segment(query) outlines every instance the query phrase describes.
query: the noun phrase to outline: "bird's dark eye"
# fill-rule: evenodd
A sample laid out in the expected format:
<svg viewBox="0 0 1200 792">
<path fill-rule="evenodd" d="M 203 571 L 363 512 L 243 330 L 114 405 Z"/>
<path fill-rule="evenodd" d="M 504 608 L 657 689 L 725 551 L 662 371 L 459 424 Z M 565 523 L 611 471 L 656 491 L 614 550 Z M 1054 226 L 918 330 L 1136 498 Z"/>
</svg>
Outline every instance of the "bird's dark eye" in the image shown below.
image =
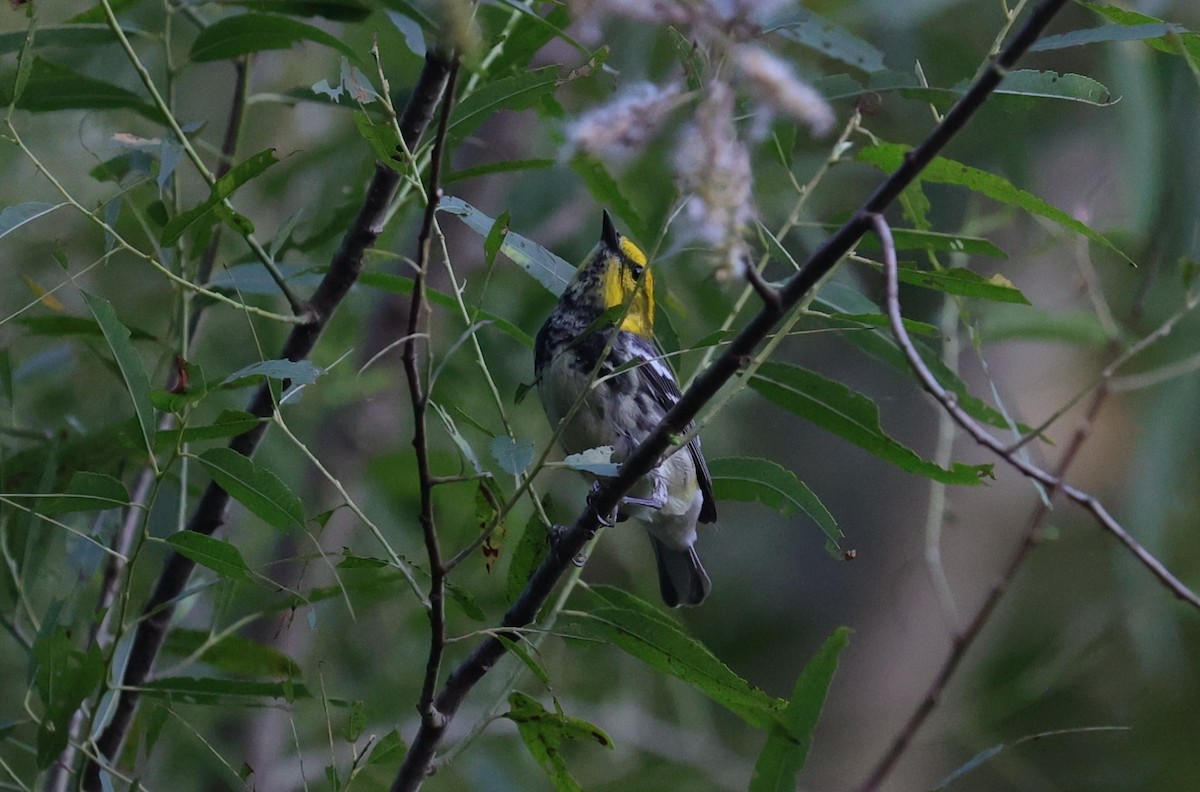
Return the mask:
<svg viewBox="0 0 1200 792">
<path fill-rule="evenodd" d="M 635 280 L 640 278 L 644 270 L 644 267 L 636 264 L 630 264 L 629 268 L 632 275 Z"/>
</svg>

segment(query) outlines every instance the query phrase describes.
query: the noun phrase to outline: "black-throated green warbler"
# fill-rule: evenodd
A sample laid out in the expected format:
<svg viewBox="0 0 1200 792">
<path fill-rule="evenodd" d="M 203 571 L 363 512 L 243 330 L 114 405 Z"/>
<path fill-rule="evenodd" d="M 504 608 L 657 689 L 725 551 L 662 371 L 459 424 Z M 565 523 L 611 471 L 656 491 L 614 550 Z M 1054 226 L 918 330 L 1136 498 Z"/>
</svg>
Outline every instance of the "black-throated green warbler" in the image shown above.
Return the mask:
<svg viewBox="0 0 1200 792">
<path fill-rule="evenodd" d="M 653 281 L 645 254 L 631 241 L 619 235 L 605 211 L 600 244 L 579 269 L 536 336 L 535 368 L 540 398 L 552 426 L 556 426 L 580 403 L 559 434 L 559 444 L 569 455 L 604 446 L 613 447 L 612 461 L 621 462 L 647 436 L 681 395 L 672 371 L 663 361 L 653 338 L 654 306 Z M 633 515 L 646 525 L 655 551 L 662 597 L 668 606 L 698 605 L 712 586 L 694 548 L 697 522 L 712 523 L 717 519 L 711 480 L 697 437 L 644 477 L 626 497 L 618 513 L 618 520 Z M 611 310 L 616 318 L 606 326 L 594 326 Z"/>
</svg>

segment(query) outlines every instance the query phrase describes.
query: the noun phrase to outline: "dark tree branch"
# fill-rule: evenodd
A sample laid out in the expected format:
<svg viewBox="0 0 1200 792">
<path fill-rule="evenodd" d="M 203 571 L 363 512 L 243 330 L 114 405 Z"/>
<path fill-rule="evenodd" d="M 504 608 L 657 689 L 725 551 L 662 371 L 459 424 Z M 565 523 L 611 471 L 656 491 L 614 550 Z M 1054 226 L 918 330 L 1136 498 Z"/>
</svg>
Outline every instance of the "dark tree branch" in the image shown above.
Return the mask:
<svg viewBox="0 0 1200 792">
<path fill-rule="evenodd" d="M 572 525 L 560 535 L 549 555 L 535 571 L 525 589 L 503 618 L 501 629 L 521 627 L 531 622 L 572 560 L 601 526 L 598 515 L 610 514 L 633 485 L 654 468 L 691 420 L 741 368 L 786 312 L 794 308 L 857 242 L 871 226 L 871 217 L 887 208 L 979 109 L 1019 57 L 1026 51 L 1067 0 L 1043 0 L 1014 38 L 942 120 L 925 141 L 908 155 L 900 168 L 881 184 L 854 216 L 816 250 L 802 268 L 779 291 L 779 306 L 768 303 L 733 340 L 726 351 L 701 373 L 655 429 L 623 463 L 617 476 L 606 481 Z M 434 702 L 441 718 L 434 722 L 422 722 L 392 788 L 392 792 L 413 792 L 434 768 L 435 753 L 448 724 L 471 689 L 505 652 L 504 644 L 493 635 L 479 643 L 451 674 Z"/>
<path fill-rule="evenodd" d="M 292 329 L 280 356 L 295 362 L 308 356 L 332 314 L 362 272 L 364 254 L 375 243 L 401 175 L 380 162 L 367 189 L 362 207 L 307 306 L 309 321 Z M 169 556 L 138 623 L 112 718 L 95 744 L 100 755 L 115 761 L 133 721 L 139 698 L 138 688 L 147 681 L 165 637 L 177 597 L 181 594 L 194 567 L 193 561 L 174 553 Z M 411 151 L 426 128 L 447 81 L 453 64 L 439 52 L 431 51 L 401 119 L 400 130 L 404 141 Z M 212 481 L 204 491 L 186 529 L 210 536 L 223 522 L 231 496 Z M 252 455 L 262 437 L 275 406 L 269 384 L 262 385 L 252 399 L 247 411 L 263 420 L 252 430 L 233 439 L 229 447 L 246 456 Z M 83 769 L 83 787 L 88 792 L 100 792 L 100 765 L 90 760 Z"/>
<path fill-rule="evenodd" d="M 417 463 L 420 494 L 420 521 L 428 558 L 431 580 L 429 596 L 430 647 L 418 708 L 423 723 L 435 723 L 440 717 L 433 705 L 446 643 L 445 602 L 447 568 L 444 564 L 433 511 L 433 491 L 435 483 L 430 467 L 427 434 L 427 416 L 428 398 L 419 367 L 418 330 L 426 305 L 426 286 L 435 215 L 441 197 L 440 178 L 448 119 L 453 103 L 458 66 L 457 58 L 451 68 L 442 100 L 442 108 L 433 145 L 423 221 L 418 237 L 415 278 L 402 357 L 413 413 L 414 434 L 413 441 Z"/>
</svg>

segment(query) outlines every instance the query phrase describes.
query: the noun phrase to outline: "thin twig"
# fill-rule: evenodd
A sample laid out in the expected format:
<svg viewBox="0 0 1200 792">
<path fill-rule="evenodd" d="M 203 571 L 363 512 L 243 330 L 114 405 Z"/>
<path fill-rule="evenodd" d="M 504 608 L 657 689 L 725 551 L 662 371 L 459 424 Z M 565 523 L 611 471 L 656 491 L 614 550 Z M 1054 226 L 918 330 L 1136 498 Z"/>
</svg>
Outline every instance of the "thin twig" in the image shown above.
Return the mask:
<svg viewBox="0 0 1200 792">
<path fill-rule="evenodd" d="M 538 566 L 524 590 L 502 619 L 501 628 L 522 627 L 531 622 L 575 557 L 600 528 L 599 515 L 611 514 L 628 491 L 659 463 L 674 439 L 715 395 L 736 374 L 777 324 L 779 313 L 765 308 L 755 315 L 721 355 L 697 377 L 664 418 L 623 463 L 617 476 L 607 479 L 575 522 L 559 536 L 547 558 Z M 786 313 L 804 299 L 871 226 L 871 215 L 886 209 L 981 107 L 1017 59 L 1026 51 L 1067 0 L 1043 0 L 1008 46 L 953 107 L 925 141 L 907 155 L 901 166 L 879 186 L 854 216 L 820 246 L 797 274 L 788 280 L 779 291 L 782 310 Z M 441 717 L 436 721 L 423 721 L 391 788 L 392 792 L 410 792 L 419 788 L 434 766 L 435 755 L 446 728 L 467 695 L 505 652 L 505 644 L 495 635 L 484 639 L 450 674 L 433 704 Z"/>
<path fill-rule="evenodd" d="M 450 67 L 448 80 L 443 94 L 441 114 L 433 145 L 423 221 L 417 240 L 416 272 L 409 312 L 406 339 L 402 348 L 402 359 L 412 407 L 414 432 L 413 442 L 417 463 L 420 494 L 420 523 L 428 558 L 431 580 L 427 601 L 430 626 L 429 652 L 418 707 L 423 724 L 440 725 L 440 716 L 433 705 L 446 644 L 446 624 L 445 617 L 446 575 L 433 510 L 434 483 L 430 465 L 427 432 L 428 387 L 433 387 L 432 377 L 423 382 L 419 366 L 417 343 L 418 328 L 425 313 L 426 285 L 436 210 L 441 198 L 439 183 L 448 123 L 458 71 L 458 60 L 456 55 Z"/>
<path fill-rule="evenodd" d="M 1018 456 L 973 419 L 958 405 L 956 396 L 944 389 L 924 364 L 905 330 L 899 307 L 897 265 L 890 229 L 881 214 L 872 214 L 872 221 L 884 247 L 885 270 L 887 274 L 887 313 L 898 343 L 922 385 L 951 415 L 959 425 L 980 444 L 993 451 L 1012 467 L 1052 491 L 1056 489 L 1089 512 L 1102 527 L 1116 538 L 1177 598 L 1200 610 L 1200 597 L 1179 580 L 1154 556 L 1137 542 L 1108 512 L 1101 502 L 1092 495 L 1061 481 L 1059 477 L 1036 466 Z M 1102 396 L 1108 392 L 1103 384 L 1096 392 Z"/>
<path fill-rule="evenodd" d="M 376 168 L 360 209 L 308 305 L 309 321 L 292 329 L 280 356 L 293 362 L 308 357 L 330 317 L 361 274 L 364 252 L 374 244 L 382 229 L 382 222 L 399 181 L 399 174 L 381 162 Z M 138 689 L 147 681 L 166 635 L 177 597 L 183 592 L 195 562 L 174 553 L 167 560 L 135 630 L 128 659 L 111 720 L 95 744 L 99 754 L 112 761 L 117 756 L 131 726 L 140 695 Z M 431 50 L 400 123 L 410 150 L 423 133 L 442 94 L 451 65 L 437 50 Z M 188 529 L 210 536 L 222 524 L 231 496 L 213 481 L 205 490 L 188 523 Z M 259 418 L 268 418 L 276 408 L 269 384 L 259 387 L 247 411 Z M 230 448 L 244 455 L 252 455 L 266 430 L 265 422 L 231 441 Z M 101 792 L 100 765 L 90 760 L 83 769 L 83 787 L 86 792 Z"/>
</svg>

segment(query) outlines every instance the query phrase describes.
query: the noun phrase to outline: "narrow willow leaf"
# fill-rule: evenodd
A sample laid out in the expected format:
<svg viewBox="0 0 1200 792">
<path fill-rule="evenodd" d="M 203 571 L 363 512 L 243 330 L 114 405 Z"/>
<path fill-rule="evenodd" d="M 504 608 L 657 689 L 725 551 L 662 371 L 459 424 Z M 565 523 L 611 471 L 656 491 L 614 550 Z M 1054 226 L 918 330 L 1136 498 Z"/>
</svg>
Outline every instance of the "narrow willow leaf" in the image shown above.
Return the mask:
<svg viewBox="0 0 1200 792">
<path fill-rule="evenodd" d="M 894 247 L 897 251 L 912 250 L 929 250 L 937 252 L 961 253 L 1005 259 L 1009 256 L 988 239 L 960 234 L 935 232 L 926 230 L 893 228 Z M 882 250 L 878 240 L 874 235 L 869 234 L 860 240 L 857 247 L 860 251 L 873 252 Z M 831 232 L 839 227 L 834 225 L 822 226 Z"/>
<path fill-rule="evenodd" d="M 109 475 L 85 471 L 79 471 L 73 474 L 65 493 L 48 498 L 40 503 L 38 510 L 43 513 L 51 515 L 82 511 L 105 510 L 127 506 L 130 502 L 129 493 L 120 481 Z"/>
<path fill-rule="evenodd" d="M 504 39 L 503 46 L 488 66 L 489 75 L 501 75 L 525 69 L 540 49 L 556 37 L 579 47 L 565 31 L 570 23 L 570 15 L 565 5 L 558 5 L 543 18 L 532 12 L 523 13 Z M 510 8 L 504 8 L 505 15 L 516 9 L 524 11 L 524 7 L 514 3 Z"/>
<path fill-rule="evenodd" d="M 884 69 L 883 53 L 874 46 L 831 21 L 806 10 L 788 10 L 786 18 L 770 21 L 764 28 L 764 32 L 777 34 L 848 65 L 866 72 L 874 72 Z"/>
<path fill-rule="evenodd" d="M 487 119 L 491 117 L 499 110 L 519 111 L 532 107 L 549 95 L 561 84 L 556 66 L 549 66 L 496 80 L 489 83 L 467 97 L 452 110 L 447 126 L 447 133 L 450 140 L 456 142 L 471 134 Z"/>
<path fill-rule="evenodd" d="M 640 611 L 614 607 L 603 607 L 591 610 L 579 624 L 590 636 L 608 641 L 657 670 L 684 681 L 757 728 L 770 729 L 777 721 L 783 703 L 754 688 L 730 669 L 701 644 L 672 622 Z"/>
<path fill-rule="evenodd" d="M 30 202 L 6 207 L 0 213 L 0 238 L 4 237 L 27 223 L 49 214 L 65 204 L 53 204 L 41 202 Z"/>
<path fill-rule="evenodd" d="M 838 542 L 844 537 L 833 517 L 816 495 L 790 471 L 771 461 L 759 458 L 722 458 L 709 461 L 715 497 L 719 500 L 759 501 L 789 517 L 801 511 L 810 517 L 826 535 L 831 545 L 831 552 L 840 557 L 841 551 Z"/>
<path fill-rule="evenodd" d="M 377 272 L 365 272 L 359 279 L 359 284 L 403 295 L 411 295 L 414 284 L 412 278 Z M 476 316 L 481 321 L 487 321 L 490 327 L 495 327 L 528 348 L 532 348 L 534 344 L 532 337 L 510 321 L 494 313 L 481 309 Z M 456 310 L 458 309 L 458 302 L 453 296 L 426 287 L 426 297 L 433 304 Z M 502 242 L 501 251 L 505 250 Z"/>
<path fill-rule="evenodd" d="M 249 568 L 240 552 L 234 545 L 207 535 L 188 530 L 184 530 L 167 537 L 166 541 L 181 555 L 215 572 L 222 577 L 237 580 L 250 580 Z"/>
<path fill-rule="evenodd" d="M 132 401 L 140 429 L 148 450 L 153 453 L 153 440 L 156 427 L 153 407 L 150 398 L 150 389 L 148 377 L 140 359 L 133 348 L 130 338 L 130 331 L 119 321 L 111 304 L 105 299 L 86 292 L 80 292 L 103 332 L 105 340 L 113 354 Z"/>
<path fill-rule="evenodd" d="M 509 603 L 515 602 L 527 584 L 533 573 L 545 558 L 550 549 L 550 538 L 536 511 L 530 517 L 512 553 L 506 576 L 506 596 Z M 543 506 L 548 509 L 550 504 L 548 495 L 543 501 Z"/>
<path fill-rule="evenodd" d="M 1032 340 L 1057 342 L 1090 347 L 1101 347 L 1110 340 L 1108 333 L 1094 313 L 1088 312 L 1061 313 L 1044 311 L 1036 308 L 1011 308 L 1007 306 L 995 306 L 982 317 L 980 332 L 982 340 L 988 344 L 1011 340 Z"/>
<path fill-rule="evenodd" d="M 47 316 L 21 316 L 14 321 L 24 327 L 31 333 L 35 335 L 54 337 L 103 337 L 103 331 L 98 322 L 93 319 L 59 314 Z M 139 328 L 126 325 L 132 341 L 157 341 L 155 336 Z"/>
<path fill-rule="evenodd" d="M 556 296 L 560 296 L 575 275 L 575 268 L 567 262 L 544 248 L 510 230 L 505 236 L 501 252 L 537 280 Z M 473 230 L 482 236 L 486 236 L 495 223 L 493 219 L 460 199 L 447 196 L 440 201 L 438 209 L 460 217 Z"/>
<path fill-rule="evenodd" d="M 67 24 L 59 25 L 39 26 L 36 31 L 36 41 L 37 49 L 58 48 L 79 50 L 100 45 L 111 44 L 114 40 L 113 33 L 107 24 Z M 0 54 L 11 54 L 19 51 L 27 39 L 26 30 L 0 34 Z M 144 32 L 130 28 L 124 28 L 123 32 L 130 38 L 147 36 Z"/>
<path fill-rule="evenodd" d="M 550 676 L 543 666 L 524 648 L 523 640 L 512 640 L 497 632 L 496 637 L 505 647 L 511 653 L 518 658 L 543 685 L 550 691 Z"/>
<path fill-rule="evenodd" d="M 486 614 L 479 606 L 470 592 L 462 587 L 447 581 L 446 588 L 450 601 L 454 603 L 466 617 L 472 621 L 479 623 L 486 621 Z"/>
<path fill-rule="evenodd" d="M 1132 265 L 1133 261 L 1105 237 L 1060 209 L 1033 195 L 1016 187 L 1002 177 L 946 158 L 937 157 L 921 172 L 921 179 L 925 182 L 960 185 L 1007 205 L 1014 206 L 1032 214 L 1043 217 L 1101 244 Z M 858 159 L 875 165 L 890 175 L 902 164 L 911 148 L 898 144 L 878 144 L 862 150 L 858 153 Z"/>
<path fill-rule="evenodd" d="M 332 21 L 355 22 L 364 20 L 371 13 L 371 8 L 358 0 L 228 0 L 228 4 L 243 7 L 253 11 L 275 13 L 306 17 L 319 16 Z"/>
<path fill-rule="evenodd" d="M 207 451 L 198 458 L 213 480 L 231 496 L 256 515 L 277 529 L 286 530 L 302 525 L 304 521 L 304 510 L 300 499 L 272 472 L 255 464 L 252 460 L 228 448 L 215 448 Z"/>
<path fill-rule="evenodd" d="M 31 664 L 33 685 L 44 706 L 36 738 L 36 754 L 38 766 L 43 769 L 51 765 L 67 744 L 70 731 L 69 722 L 74 712 L 81 702 L 99 688 L 105 673 L 105 663 L 99 647 L 94 645 L 85 653 L 74 649 L 65 627 L 55 624 L 51 630 L 48 624 L 41 630 L 32 650 Z"/>
<path fill-rule="evenodd" d="M 260 707 L 264 700 L 277 699 L 292 701 L 312 698 L 306 686 L 287 680 L 279 682 L 271 681 L 193 677 L 167 677 L 153 680 L 145 684 L 143 695 L 187 701 L 191 704 L 214 706 L 232 704 Z"/>
<path fill-rule="evenodd" d="M 1098 106 L 1110 105 L 1114 100 L 1108 88 L 1099 82 L 1084 75 L 1069 73 L 1061 74 L 1053 71 L 1015 70 L 1007 74 L 996 89 L 996 94 L 1072 100 Z"/>
<path fill-rule="evenodd" d="M 163 651 L 176 657 L 185 658 L 200 652 L 197 660 L 214 668 L 234 674 L 273 677 L 299 677 L 302 673 L 299 665 L 284 653 L 274 648 L 234 634 L 226 634 L 210 645 L 213 636 L 208 631 L 176 628 L 169 633 L 163 646 Z"/>
<path fill-rule="evenodd" d="M 477 475 L 482 475 L 484 470 L 473 448 L 465 437 L 460 431 L 448 412 L 436 402 L 429 401 L 441 419 L 447 433 Z"/>
<path fill-rule="evenodd" d="M 211 423 L 201 424 L 190 424 L 181 429 L 159 431 L 156 435 L 156 447 L 173 447 L 178 444 L 235 437 L 253 429 L 263 421 L 249 413 L 239 410 L 222 410 Z"/>
<path fill-rule="evenodd" d="M 645 244 L 649 242 L 652 234 L 648 226 L 629 200 L 622 192 L 619 185 L 599 159 L 585 155 L 578 155 L 571 160 L 571 168 L 580 178 L 598 204 L 610 207 L 616 216 L 626 223 L 635 239 L 641 240 Z"/>
<path fill-rule="evenodd" d="M 446 184 L 494 174 L 550 168 L 557 163 L 552 159 L 521 159 L 519 160 L 504 160 L 475 166 L 452 172 L 442 181 Z"/>
<path fill-rule="evenodd" d="M 970 465 L 955 462 L 948 470 L 924 459 L 883 432 L 876 405 L 864 396 L 843 385 L 806 369 L 786 364 L 769 362 L 762 365 L 749 384 L 757 392 L 799 416 L 907 471 L 948 484 L 975 485 L 990 473 L 992 465 Z"/>
<path fill-rule="evenodd" d="M 251 295 L 278 296 L 282 294 L 278 283 L 260 262 L 254 261 L 226 267 L 213 274 L 206 286 L 211 289 L 226 291 L 242 295 Z M 294 289 L 298 288 L 315 290 L 323 275 L 306 266 L 277 263 L 276 267 L 286 283 Z"/>
<path fill-rule="evenodd" d="M 51 112 L 65 110 L 101 110 L 130 109 L 153 121 L 159 122 L 163 119 L 157 108 L 147 103 L 137 94 L 124 88 L 94 78 L 36 56 L 29 70 L 28 78 L 19 100 L 15 104 L 20 109 L 36 112 Z M 0 79 L 0 104 L 13 104 L 13 99 L 8 87 L 14 83 L 7 79 Z"/>
<path fill-rule="evenodd" d="M 237 189 L 260 174 L 278 161 L 274 155 L 274 149 L 267 149 L 253 155 L 233 168 L 214 184 L 207 199 L 199 205 L 171 219 L 163 229 L 160 239 L 161 244 L 165 246 L 172 245 L 191 226 L 216 210 L 219 204 L 234 193 Z"/>
<path fill-rule="evenodd" d="M 561 746 L 566 741 L 594 741 L 605 747 L 612 747 L 611 739 L 600 729 L 584 720 L 545 710 L 534 698 L 515 690 L 509 697 L 510 710 L 502 716 L 516 723 L 520 736 L 531 755 L 547 773 L 557 792 L 582 792 L 582 788 L 569 773 L 562 757 Z"/>
<path fill-rule="evenodd" d="M 505 471 L 514 475 L 522 473 L 533 462 L 534 444 L 530 441 L 518 441 L 505 435 L 495 437 L 490 446 L 492 455 Z"/>
<path fill-rule="evenodd" d="M 757 761 L 748 792 L 794 792 L 797 787 L 797 775 L 804 765 L 812 740 L 812 733 L 816 725 L 835 671 L 839 655 L 848 643 L 849 630 L 843 627 L 837 629 L 805 666 L 797 679 L 792 697 L 780 718 L 780 726 L 769 733 L 765 746 Z"/>
<path fill-rule="evenodd" d="M 941 271 L 927 271 L 904 267 L 898 270 L 899 281 L 945 293 L 1006 303 L 1029 305 L 1028 299 L 1006 279 L 998 275 L 986 278 L 965 268 L 953 268 Z"/>
<path fill-rule="evenodd" d="M 494 265 L 495 258 L 499 252 L 510 225 L 510 214 L 506 211 L 496 219 L 484 240 L 484 250 L 485 260 L 489 268 Z"/>
<path fill-rule="evenodd" d="M 260 13 L 250 12 L 222 19 L 203 29 L 192 45 L 191 60 L 199 62 L 229 59 L 259 51 L 289 49 L 298 42 L 311 41 L 335 49 L 353 60 L 358 60 L 358 53 L 339 38 L 313 26 L 286 17 Z"/>
<path fill-rule="evenodd" d="M 1113 103 L 1111 92 L 1102 84 L 1091 78 L 1076 74 L 1062 74 L 1032 70 L 1015 70 L 1010 72 L 995 93 L 997 106 L 1015 108 L 1023 106 L 1017 100 L 1051 99 L 1077 102 L 1098 106 L 1106 106 Z M 815 81 L 814 85 L 826 99 L 833 100 L 851 98 L 869 94 L 898 92 L 905 98 L 934 104 L 937 108 L 946 109 L 965 94 L 971 84 L 965 81 L 950 87 L 922 85 L 917 76 L 910 73 L 885 70 L 871 74 L 865 84 L 846 74 L 832 75 Z"/>
<path fill-rule="evenodd" d="M 1114 5 L 1104 5 L 1080 0 L 1079 4 L 1108 20 L 1124 26 L 1134 26 L 1164 23 L 1161 19 Z M 1193 61 L 1200 60 L 1200 34 L 1188 31 L 1163 38 L 1151 38 L 1146 40 L 1146 44 L 1156 50 L 1179 56 L 1181 47 L 1187 52 Z"/>
<path fill-rule="evenodd" d="M 307 359 L 296 361 L 282 359 L 272 359 L 251 364 L 229 375 L 220 385 L 224 386 L 231 385 L 252 377 L 261 376 L 297 385 L 310 385 L 327 372 Z"/>
<path fill-rule="evenodd" d="M 1099 27 L 1077 30 L 1062 34 L 1047 36 L 1039 40 L 1029 48 L 1029 52 L 1047 51 L 1091 44 L 1163 38 L 1170 34 L 1181 34 L 1189 32 L 1183 25 L 1161 22 L 1130 25 L 1108 25 Z"/>
</svg>

